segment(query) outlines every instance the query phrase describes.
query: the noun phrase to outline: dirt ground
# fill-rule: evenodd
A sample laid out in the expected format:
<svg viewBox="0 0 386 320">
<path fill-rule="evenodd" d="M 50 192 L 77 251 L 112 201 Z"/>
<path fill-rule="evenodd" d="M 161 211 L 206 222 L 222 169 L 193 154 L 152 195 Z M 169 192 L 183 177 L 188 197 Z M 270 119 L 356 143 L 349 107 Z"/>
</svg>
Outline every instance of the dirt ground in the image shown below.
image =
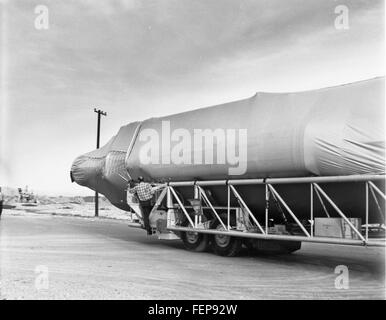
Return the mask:
<svg viewBox="0 0 386 320">
<path fill-rule="evenodd" d="M 291 255 L 271 256 L 249 256 L 246 249 L 236 258 L 219 257 L 211 253 L 192 253 L 185 250 L 181 241 L 159 241 L 156 236 L 147 237 L 143 230 L 128 228 L 126 221 L 118 220 L 55 216 L 44 214 L 11 215 L 5 210 L 0 225 L 0 299 L 7 299 L 360 299 L 365 298 L 385 299 L 385 248 L 368 248 L 313 244 L 303 244 L 303 249 Z M 337 276 L 334 272 L 338 265 L 348 266 L 348 289 L 337 289 L 334 284 Z"/>
</svg>

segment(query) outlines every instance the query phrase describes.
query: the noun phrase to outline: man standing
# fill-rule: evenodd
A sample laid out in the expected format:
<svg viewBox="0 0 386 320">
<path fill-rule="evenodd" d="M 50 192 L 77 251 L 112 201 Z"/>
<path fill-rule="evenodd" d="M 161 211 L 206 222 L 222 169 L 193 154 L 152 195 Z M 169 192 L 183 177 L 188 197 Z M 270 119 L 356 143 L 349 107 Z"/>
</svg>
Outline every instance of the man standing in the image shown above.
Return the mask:
<svg viewBox="0 0 386 320">
<path fill-rule="evenodd" d="M 150 226 L 149 217 L 151 210 L 152 206 L 151 205 L 151 200 L 153 196 L 154 192 L 153 188 L 152 188 L 151 184 L 144 182 L 144 179 L 141 175 L 138 179 L 138 184 L 134 187 L 128 190 L 132 194 L 136 194 L 138 198 L 141 210 L 144 223 L 144 226 L 147 231 L 147 235 L 152 235 L 152 231 Z"/>
<path fill-rule="evenodd" d="M 1 187 L 0 188 L 0 220 L 1 218 L 2 211 L 3 209 L 4 195 L 3 195 Z"/>
</svg>

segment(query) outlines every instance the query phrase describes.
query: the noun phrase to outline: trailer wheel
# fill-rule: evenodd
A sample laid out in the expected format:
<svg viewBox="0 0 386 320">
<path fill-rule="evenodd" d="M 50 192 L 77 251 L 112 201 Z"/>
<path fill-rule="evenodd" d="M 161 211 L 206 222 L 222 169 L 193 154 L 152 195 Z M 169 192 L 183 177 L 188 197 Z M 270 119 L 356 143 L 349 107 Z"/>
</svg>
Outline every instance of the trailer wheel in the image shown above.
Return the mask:
<svg viewBox="0 0 386 320">
<path fill-rule="evenodd" d="M 236 256 L 240 251 L 242 247 L 242 241 L 240 238 L 217 234 L 213 236 L 212 243 L 213 250 L 217 255 L 231 257 Z M 223 227 L 218 220 L 216 220 L 213 225 L 213 226 L 216 230 L 221 231 L 225 229 Z"/>
<path fill-rule="evenodd" d="M 184 246 L 187 250 L 197 252 L 202 252 L 206 251 L 209 247 L 209 243 L 210 243 L 208 234 L 199 233 L 191 231 L 188 232 L 181 232 L 181 236 L 180 236 L 184 244 Z M 183 226 L 187 227 L 189 223 L 189 222 L 183 224 L 185 225 Z"/>
</svg>

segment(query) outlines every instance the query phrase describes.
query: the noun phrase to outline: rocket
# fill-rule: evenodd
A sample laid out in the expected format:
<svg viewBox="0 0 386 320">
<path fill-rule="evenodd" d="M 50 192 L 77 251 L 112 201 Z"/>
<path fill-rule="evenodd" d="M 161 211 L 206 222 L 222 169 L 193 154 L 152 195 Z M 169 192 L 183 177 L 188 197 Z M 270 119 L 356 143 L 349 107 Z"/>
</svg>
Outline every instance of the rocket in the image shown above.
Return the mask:
<svg viewBox="0 0 386 320">
<path fill-rule="evenodd" d="M 71 178 L 75 182 L 105 195 L 113 205 L 124 210 L 130 209 L 126 199 L 127 183 L 142 176 L 149 182 L 246 179 L 253 178 L 277 178 L 323 176 L 374 175 L 385 173 L 385 79 L 381 77 L 338 86 L 295 93 L 258 93 L 247 99 L 156 118 L 133 122 L 121 127 L 116 135 L 101 148 L 81 155 L 74 160 L 71 169 Z M 345 209 L 364 210 L 356 201 L 356 193 L 350 194 L 351 185 L 334 187 L 345 199 L 337 202 Z M 265 200 L 256 196 L 255 190 L 246 186 L 240 191 L 256 213 L 264 212 Z M 306 192 L 303 186 L 292 186 L 287 189 L 289 203 L 301 211 L 306 209 L 296 200 Z M 219 190 L 213 187 L 210 191 L 217 204 L 222 205 L 226 200 Z"/>
</svg>

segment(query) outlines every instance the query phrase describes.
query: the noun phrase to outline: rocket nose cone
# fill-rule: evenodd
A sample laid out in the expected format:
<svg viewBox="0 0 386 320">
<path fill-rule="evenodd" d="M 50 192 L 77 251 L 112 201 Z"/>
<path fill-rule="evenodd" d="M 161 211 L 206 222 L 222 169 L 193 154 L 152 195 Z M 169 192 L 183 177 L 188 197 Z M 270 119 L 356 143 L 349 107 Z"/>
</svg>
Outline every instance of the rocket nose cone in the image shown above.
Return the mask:
<svg viewBox="0 0 386 320">
<path fill-rule="evenodd" d="M 97 161 L 96 159 L 92 159 L 86 156 L 82 155 L 74 159 L 71 169 L 70 173 L 72 181 L 82 186 L 85 186 L 90 188 L 95 189 L 97 182 L 101 177 L 102 169 L 102 165 L 101 161 Z"/>
<path fill-rule="evenodd" d="M 76 182 L 77 184 L 85 186 L 87 181 L 89 178 L 87 173 L 87 169 L 84 163 L 88 160 L 83 156 L 78 156 L 73 162 L 71 168 L 70 174 L 71 180 L 72 182 Z"/>
</svg>

